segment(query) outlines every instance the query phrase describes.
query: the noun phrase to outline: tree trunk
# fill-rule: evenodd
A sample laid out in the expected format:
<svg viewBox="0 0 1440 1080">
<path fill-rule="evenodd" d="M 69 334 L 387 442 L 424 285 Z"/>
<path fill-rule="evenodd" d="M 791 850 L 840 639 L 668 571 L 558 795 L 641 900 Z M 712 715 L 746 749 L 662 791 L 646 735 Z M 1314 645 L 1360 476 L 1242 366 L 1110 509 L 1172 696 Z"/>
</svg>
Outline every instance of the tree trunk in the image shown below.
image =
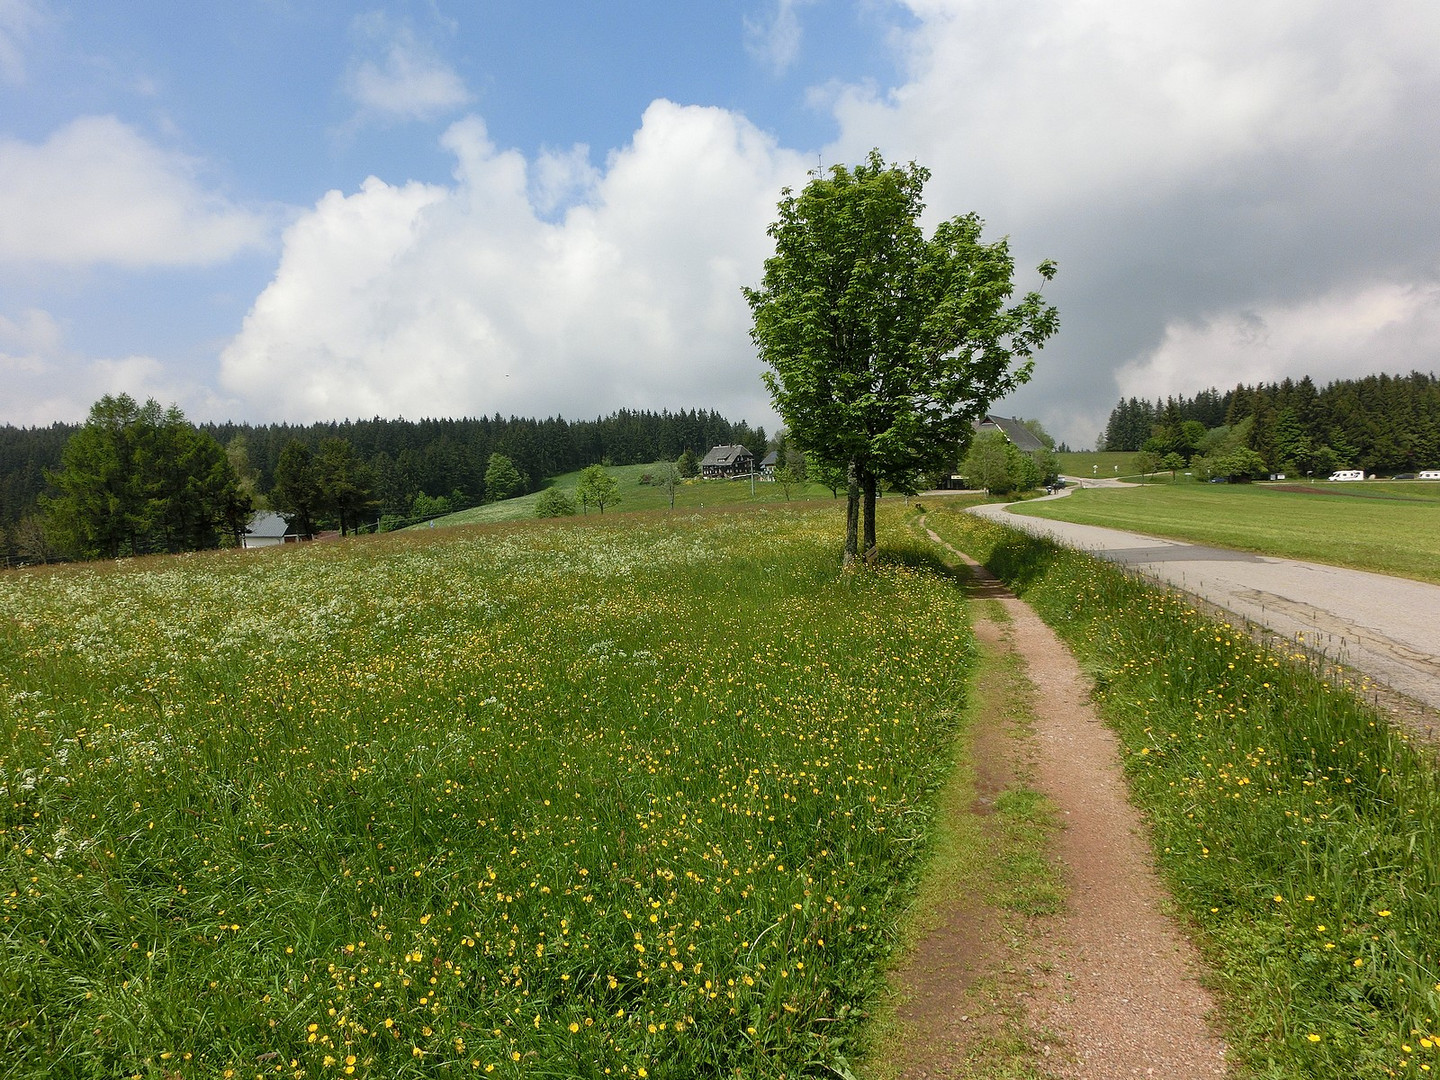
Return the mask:
<svg viewBox="0 0 1440 1080">
<path fill-rule="evenodd" d="M 865 565 L 872 567 L 878 564 L 878 547 L 876 535 L 876 502 L 878 482 L 875 475 L 867 469 L 863 478 L 863 552 Z"/>
<path fill-rule="evenodd" d="M 857 466 L 852 462 L 847 469 L 847 503 L 845 548 L 843 564 L 846 568 L 853 566 L 858 556 L 858 535 L 860 500 L 860 486 Z"/>
</svg>

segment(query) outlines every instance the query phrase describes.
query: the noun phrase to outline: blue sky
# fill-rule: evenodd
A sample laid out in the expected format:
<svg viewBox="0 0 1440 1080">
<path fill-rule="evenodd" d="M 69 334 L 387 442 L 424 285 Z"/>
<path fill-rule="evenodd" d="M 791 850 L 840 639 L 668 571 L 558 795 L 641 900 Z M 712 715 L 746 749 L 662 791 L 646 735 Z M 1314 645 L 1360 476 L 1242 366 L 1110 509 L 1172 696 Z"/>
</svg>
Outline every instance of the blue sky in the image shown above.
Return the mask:
<svg viewBox="0 0 1440 1080">
<path fill-rule="evenodd" d="M 1308 373 L 1322 380 L 1380 371 L 1435 370 L 1440 348 L 1440 113 L 1440 7 L 1427 0 L 1216 0 L 1203 6 L 1177 0 L 749 0 L 733 3 L 322 3 L 309 0 L 237 0 L 223 5 L 0 0 L 0 424 L 76 420 L 107 391 L 176 402 L 194 419 L 279 420 L 490 414 L 591 416 L 618 408 L 710 407 L 772 427 L 739 287 L 758 282 L 778 192 L 820 162 L 857 161 L 870 148 L 931 167 L 931 218 L 974 210 L 1012 242 L 1023 289 L 1041 258 L 1057 258 L 1062 333 L 1041 356 L 1033 382 L 1001 408 L 1041 419 L 1060 438 L 1089 445 L 1119 395 L 1160 395 Z"/>
</svg>

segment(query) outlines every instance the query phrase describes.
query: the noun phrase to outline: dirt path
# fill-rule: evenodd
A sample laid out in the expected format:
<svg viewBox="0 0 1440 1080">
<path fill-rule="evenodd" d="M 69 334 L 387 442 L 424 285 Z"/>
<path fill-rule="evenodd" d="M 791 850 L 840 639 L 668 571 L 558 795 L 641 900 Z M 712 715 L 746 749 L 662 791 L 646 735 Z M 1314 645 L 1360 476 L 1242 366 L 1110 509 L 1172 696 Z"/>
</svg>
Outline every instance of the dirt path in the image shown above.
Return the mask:
<svg viewBox="0 0 1440 1080">
<path fill-rule="evenodd" d="M 1164 911 L 1167 897 L 1155 874 L 1142 820 L 1126 799 L 1116 740 L 1090 707 L 1087 684 L 1069 650 L 1027 606 L 967 558 L 978 588 L 1001 605 L 1008 619 L 987 625 L 977 620 L 977 634 L 1021 657 L 1036 691 L 1033 784 L 1055 805 L 1064 823 L 1057 846 L 1070 892 L 1064 914 L 1036 921 L 1032 955 L 1017 961 L 1032 974 L 1028 1026 L 1054 1038 L 1053 1075 L 1102 1080 L 1134 1076 L 1180 1078 L 1223 1076 L 1225 1046 L 1206 1026 L 1212 1003 L 1196 976 L 1201 967 L 1192 946 Z M 929 1052 L 903 1064 L 899 1075 L 916 1078 L 963 1075 L 965 1027 L 943 1021 L 961 1010 L 970 978 L 934 979 L 934 943 L 967 941 L 958 927 L 942 925 L 916 948 L 916 958 L 898 978 L 908 989 L 916 1041 L 938 1025 L 950 1040 L 946 1061 Z M 1002 963 L 1001 948 L 993 941 L 989 948 L 974 948 L 970 960 L 979 968 Z M 981 1022 L 968 1028 L 983 1038 L 988 1026 Z"/>
</svg>

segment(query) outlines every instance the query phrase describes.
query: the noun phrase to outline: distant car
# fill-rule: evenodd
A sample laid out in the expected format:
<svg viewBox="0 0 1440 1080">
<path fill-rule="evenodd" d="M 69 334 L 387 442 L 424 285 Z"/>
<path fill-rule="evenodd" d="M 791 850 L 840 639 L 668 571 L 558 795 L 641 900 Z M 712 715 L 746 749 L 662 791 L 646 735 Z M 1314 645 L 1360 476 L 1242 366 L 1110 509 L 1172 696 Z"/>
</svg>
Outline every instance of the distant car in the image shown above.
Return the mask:
<svg viewBox="0 0 1440 1080">
<path fill-rule="evenodd" d="M 1412 480 L 1416 478 L 1415 473 L 1401 473 L 1393 476 L 1393 480 Z"/>
<path fill-rule="evenodd" d="M 1208 481 L 1208 483 L 1215 484 L 1221 484 L 1228 483 L 1228 477 L 1211 477 Z"/>
</svg>

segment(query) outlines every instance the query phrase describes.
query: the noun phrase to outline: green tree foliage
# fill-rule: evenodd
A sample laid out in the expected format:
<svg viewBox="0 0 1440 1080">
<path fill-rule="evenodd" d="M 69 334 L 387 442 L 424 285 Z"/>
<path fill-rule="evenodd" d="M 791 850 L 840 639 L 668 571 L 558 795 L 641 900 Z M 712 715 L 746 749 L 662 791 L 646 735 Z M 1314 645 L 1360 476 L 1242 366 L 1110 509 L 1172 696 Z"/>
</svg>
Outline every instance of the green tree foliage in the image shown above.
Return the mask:
<svg viewBox="0 0 1440 1080">
<path fill-rule="evenodd" d="M 792 489 L 801 480 L 789 465 L 777 465 L 773 472 L 773 481 L 781 487 L 786 501 L 790 501 Z"/>
<path fill-rule="evenodd" d="M 547 488 L 538 497 L 535 504 L 535 516 L 541 518 L 548 518 L 574 515 L 576 511 L 575 503 L 567 493 L 555 488 Z"/>
<path fill-rule="evenodd" d="M 303 536 L 311 535 L 321 527 L 334 525 L 344 535 L 354 531 L 377 504 L 374 494 L 376 479 L 374 473 L 361 459 L 353 446 L 345 439 L 333 437 L 323 440 L 315 453 L 298 440 L 291 440 L 282 451 L 275 472 L 274 485 L 268 496 L 271 508 L 287 517 L 295 531 Z"/>
<path fill-rule="evenodd" d="M 1154 451 L 1141 451 L 1136 454 L 1131 467 L 1135 472 L 1147 477 L 1158 470 L 1161 466 L 1162 457 Z M 1179 454 L 1171 454 L 1169 458 L 1178 458 Z"/>
<path fill-rule="evenodd" d="M 1177 452 L 1171 452 L 1162 457 L 1158 463 L 1159 468 L 1170 471 L 1172 480 L 1173 481 L 1178 470 L 1185 468 L 1187 463 L 1185 458 Z"/>
<path fill-rule="evenodd" d="M 620 501 L 618 482 L 599 464 L 589 466 L 582 471 L 577 484 L 576 497 L 581 506 L 587 510 L 591 506 L 595 506 L 602 515 L 606 506 Z"/>
<path fill-rule="evenodd" d="M 1042 443 L 1047 450 L 1054 451 L 1056 447 L 1056 441 L 1044 427 L 1039 419 L 1021 419 L 1021 424 Z"/>
<path fill-rule="evenodd" d="M 13 528 L 13 544 L 17 554 L 23 562 L 38 562 L 47 564 L 62 557 L 63 553 L 53 540 L 50 527 L 42 515 L 37 513 L 22 518 Z"/>
<path fill-rule="evenodd" d="M 670 509 L 674 509 L 678 488 L 682 480 L 681 472 L 674 463 L 665 462 L 658 467 L 652 479 L 653 484 L 665 492 L 667 496 Z"/>
<path fill-rule="evenodd" d="M 918 223 L 928 171 L 916 165 L 892 166 L 876 152 L 853 170 L 837 164 L 827 177 L 815 177 L 798 196 L 785 189 L 771 233 L 776 253 L 766 261 L 761 288 L 745 290 L 753 318 L 752 336 L 768 369 L 763 379 L 792 435 L 811 457 L 846 470 L 848 498 L 845 558 L 848 564 L 858 556 L 858 528 L 863 506 L 865 559 L 875 557 L 874 503 L 881 481 L 909 491 L 923 472 L 932 471 L 969 437 L 969 424 L 997 398 L 1030 378 L 1030 356 L 1058 328 L 1058 313 L 1033 291 L 1011 307 L 1013 264 L 1006 240 L 981 243 L 982 221 L 973 214 L 944 220 L 927 240 Z M 1040 273 L 1049 280 L 1055 265 L 1045 262 Z"/>
<path fill-rule="evenodd" d="M 1002 433 L 990 431 L 974 436 L 966 457 L 960 464 L 961 472 L 972 486 L 977 486 L 994 495 L 1002 495 L 1033 489 L 1048 479 L 1032 456 L 1018 449 Z"/>
<path fill-rule="evenodd" d="M 807 478 L 831 490 L 833 498 L 838 498 L 839 491 L 847 489 L 847 473 L 844 467 L 830 464 L 819 459 L 807 456 L 804 458 Z"/>
<path fill-rule="evenodd" d="M 392 524 L 408 518 L 415 495 L 450 498 L 455 509 L 478 504 L 485 495 L 484 475 L 490 455 L 498 452 L 511 459 L 530 488 L 537 481 L 582 468 L 587 463 L 607 459 L 621 465 L 676 459 L 687 449 L 693 462 L 713 445 L 739 442 L 757 446 L 761 430 L 728 420 L 714 410 L 656 411 L 622 410 L 607 417 L 573 422 L 556 417 L 542 419 L 491 417 L 418 420 L 382 419 L 291 425 L 206 424 L 197 426 L 225 446 L 243 486 L 252 479 L 257 504 L 264 502 L 273 485 L 280 454 L 290 441 L 300 441 L 314 455 L 326 438 L 343 438 L 373 473 L 373 496 Z M 38 499 L 47 489 L 46 473 L 60 469 L 63 446 L 81 427 L 77 424 L 55 424 L 45 428 L 0 428 L 0 554 L 17 556 L 15 524 L 38 509 Z"/>
<path fill-rule="evenodd" d="M 485 488 L 487 501 L 502 501 L 522 492 L 525 487 L 525 479 L 509 457 L 498 452 L 490 454 L 485 474 Z"/>
<path fill-rule="evenodd" d="M 1440 377 L 1413 371 L 1409 376 L 1376 375 L 1336 381 L 1319 390 L 1309 377 L 1253 386 L 1242 384 L 1223 394 L 1213 388 L 1192 398 L 1178 397 L 1152 403 L 1131 399 L 1121 401 L 1112 412 L 1102 440 L 1104 450 L 1135 450 L 1153 438 L 1158 452 L 1176 451 L 1213 458 L 1233 448 L 1233 437 L 1265 459 L 1268 470 L 1323 476 L 1337 465 L 1381 473 L 1440 467 Z M 1187 421 L 1204 427 L 1204 436 L 1181 441 Z"/>
<path fill-rule="evenodd" d="M 265 501 L 258 491 L 258 472 L 250 461 L 249 440 L 245 435 L 241 434 L 233 437 L 225 446 L 225 451 L 241 489 L 259 508 L 265 508 Z"/>
<path fill-rule="evenodd" d="M 1232 483 L 1241 483 L 1266 477 L 1270 472 L 1263 458 L 1258 452 L 1246 447 L 1236 447 L 1212 458 L 1198 458 L 1192 463 L 1203 478 L 1225 479 Z"/>
<path fill-rule="evenodd" d="M 42 500 L 47 536 L 59 549 L 80 557 L 108 557 L 214 548 L 226 541 L 235 544 L 251 513 L 251 501 L 241 488 L 225 451 L 214 438 L 191 426 L 177 407 L 164 410 L 152 399 L 141 406 L 125 394 L 104 397 L 93 406 L 84 425 L 70 439 L 62 452 L 61 469 L 48 477 L 57 494 Z"/>
<path fill-rule="evenodd" d="M 1039 484 L 1047 486 L 1054 484 L 1059 478 L 1059 460 L 1053 449 L 1045 448 L 1026 455 L 1036 468 Z"/>
<path fill-rule="evenodd" d="M 445 496 L 430 496 L 422 493 L 416 495 L 410 507 L 410 517 L 417 520 L 448 515 L 455 509 L 451 499 Z"/>
<path fill-rule="evenodd" d="M 1112 410 L 1103 435 L 1097 449 L 1101 451 L 1124 452 L 1138 451 L 1151 434 L 1156 421 L 1156 409 L 1152 403 L 1132 397 L 1122 401 Z"/>
<path fill-rule="evenodd" d="M 311 450 L 298 440 L 292 439 L 281 452 L 275 470 L 273 486 L 267 497 L 272 510 L 285 515 L 294 531 L 303 538 L 315 533 L 323 504 L 318 474 Z"/>
<path fill-rule="evenodd" d="M 323 440 L 314 460 L 314 468 L 322 507 L 326 515 L 338 525 L 342 536 L 354 531 L 375 503 L 374 494 L 375 478 L 348 440 L 336 437 Z"/>
</svg>

